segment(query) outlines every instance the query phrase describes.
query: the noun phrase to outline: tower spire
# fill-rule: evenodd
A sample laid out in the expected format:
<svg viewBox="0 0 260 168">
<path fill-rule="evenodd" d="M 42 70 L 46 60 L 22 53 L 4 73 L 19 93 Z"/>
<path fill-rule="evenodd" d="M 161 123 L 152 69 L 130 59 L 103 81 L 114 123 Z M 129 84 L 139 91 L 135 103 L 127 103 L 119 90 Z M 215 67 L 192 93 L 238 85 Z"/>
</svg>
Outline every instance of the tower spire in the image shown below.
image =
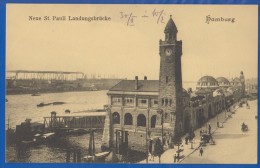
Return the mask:
<svg viewBox="0 0 260 168">
<path fill-rule="evenodd" d="M 164 30 L 165 36 L 165 41 L 173 41 L 178 39 L 176 39 L 177 37 L 177 33 L 178 31 L 176 26 L 172 18 L 172 15 L 170 15 L 170 19 L 168 21 Z"/>
</svg>

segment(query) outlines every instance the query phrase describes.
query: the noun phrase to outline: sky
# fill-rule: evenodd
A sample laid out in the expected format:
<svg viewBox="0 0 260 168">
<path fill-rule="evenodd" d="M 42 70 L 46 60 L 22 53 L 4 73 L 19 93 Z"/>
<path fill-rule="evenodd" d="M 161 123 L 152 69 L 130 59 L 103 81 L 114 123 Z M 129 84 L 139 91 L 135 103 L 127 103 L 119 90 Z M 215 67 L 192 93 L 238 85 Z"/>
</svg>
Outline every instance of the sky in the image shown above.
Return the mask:
<svg viewBox="0 0 260 168">
<path fill-rule="evenodd" d="M 182 67 L 182 73 L 183 81 L 196 81 L 201 77 L 205 75 L 210 75 L 216 78 L 221 76 L 229 78 L 239 76 L 241 70 L 243 71 L 246 78 L 256 78 L 258 65 L 258 7 L 251 5 L 83 5 L 13 4 L 8 4 L 7 9 L 6 70 L 78 71 L 83 72 L 88 75 L 93 74 L 97 74 L 114 76 L 131 79 L 138 75 L 141 78 L 146 75 L 150 79 L 159 79 L 159 67 L 160 63 L 159 48 L 159 39 L 164 40 L 164 28 L 171 14 L 178 30 L 178 40 L 182 40 L 183 44 Z M 69 21 L 67 16 L 81 16 L 85 17 L 100 16 L 106 16 L 112 19 L 109 21 Z M 206 24 L 206 15 L 215 18 L 235 18 L 234 23 L 230 22 L 216 22 L 212 21 Z M 67 20 L 63 21 L 52 20 L 54 16 L 65 16 Z M 130 15 L 135 16 L 132 23 L 127 24 Z M 43 18 L 41 20 L 29 20 L 30 16 Z M 43 21 L 44 16 L 49 16 L 51 20 Z M 126 17 L 121 18 L 123 13 Z M 141 17 L 145 15 L 149 17 Z"/>
</svg>

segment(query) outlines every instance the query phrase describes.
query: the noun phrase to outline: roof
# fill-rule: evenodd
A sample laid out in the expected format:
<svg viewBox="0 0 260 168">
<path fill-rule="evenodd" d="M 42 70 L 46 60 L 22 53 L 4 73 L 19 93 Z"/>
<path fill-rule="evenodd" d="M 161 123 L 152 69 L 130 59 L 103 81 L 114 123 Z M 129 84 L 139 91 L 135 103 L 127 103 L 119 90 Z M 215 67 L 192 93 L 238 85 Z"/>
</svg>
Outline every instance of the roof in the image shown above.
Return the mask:
<svg viewBox="0 0 260 168">
<path fill-rule="evenodd" d="M 229 80 L 224 77 L 219 77 L 215 79 L 217 80 L 219 84 L 221 83 L 225 83 L 229 84 Z"/>
<path fill-rule="evenodd" d="M 222 96 L 224 93 L 225 92 L 221 89 L 216 89 L 213 93 L 213 97 L 220 96 Z"/>
<path fill-rule="evenodd" d="M 138 80 L 138 88 L 136 91 L 135 87 L 135 80 L 122 80 L 116 85 L 110 89 L 108 90 L 111 91 L 128 91 L 132 92 L 137 91 L 144 92 L 159 92 L 159 81 L 157 80 Z"/>
<path fill-rule="evenodd" d="M 237 77 L 235 78 L 230 82 L 238 83 L 241 83 L 241 80 Z"/>
<path fill-rule="evenodd" d="M 107 112 L 94 112 L 86 111 L 82 111 L 80 112 L 76 112 L 58 115 L 57 117 L 84 117 L 99 116 L 106 116 L 107 114 Z"/>
<path fill-rule="evenodd" d="M 214 77 L 210 76 L 204 76 L 200 78 L 198 82 L 211 82 L 218 83 L 216 79 Z"/>
<path fill-rule="evenodd" d="M 135 86 L 135 80 L 122 80 L 116 85 L 110 89 L 108 90 L 111 91 L 116 91 L 133 92 L 159 92 L 159 80 L 138 80 L 138 88 L 136 91 Z M 185 89 L 183 89 L 183 96 L 189 96 L 189 95 Z"/>
<path fill-rule="evenodd" d="M 207 89 L 201 88 L 203 89 L 199 89 L 194 92 L 197 94 L 206 94 L 214 92 L 213 91 L 209 89 Z"/>
<path fill-rule="evenodd" d="M 45 124 L 37 122 L 32 122 L 31 125 L 32 127 L 36 126 L 40 126 Z"/>
<path fill-rule="evenodd" d="M 166 25 L 164 32 L 164 33 L 173 32 L 177 33 L 178 31 L 176 26 L 171 16 L 170 17 L 170 18 L 167 24 Z"/>
</svg>

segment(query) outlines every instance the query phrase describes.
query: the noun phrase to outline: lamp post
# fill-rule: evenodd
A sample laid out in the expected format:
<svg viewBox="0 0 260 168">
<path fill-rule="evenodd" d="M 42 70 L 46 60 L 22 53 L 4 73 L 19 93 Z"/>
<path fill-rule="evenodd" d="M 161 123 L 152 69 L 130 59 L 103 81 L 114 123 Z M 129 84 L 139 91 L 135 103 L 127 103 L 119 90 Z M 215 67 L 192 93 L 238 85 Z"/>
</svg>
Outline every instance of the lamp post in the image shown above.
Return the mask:
<svg viewBox="0 0 260 168">
<path fill-rule="evenodd" d="M 150 109 L 148 107 L 147 112 L 147 114 L 148 118 L 146 130 L 146 153 L 147 151 L 146 163 L 148 163 L 149 151 L 149 147 L 148 144 L 149 146 L 148 141 L 148 136 L 150 136 L 149 130 L 149 126 L 150 118 L 149 113 Z"/>
<path fill-rule="evenodd" d="M 193 126 L 191 126 L 191 131 L 190 135 L 192 138 L 190 144 L 191 142 L 191 149 L 193 149 L 193 142 L 195 135 L 194 137 L 194 133 Z"/>
<path fill-rule="evenodd" d="M 164 118 L 164 111 L 162 109 L 158 109 L 157 112 L 157 113 L 161 115 L 161 119 L 162 133 L 162 143 L 163 141 L 163 135 L 164 129 L 163 131 L 164 126 L 163 128 Z M 162 145 L 164 145 L 163 142 Z"/>
</svg>

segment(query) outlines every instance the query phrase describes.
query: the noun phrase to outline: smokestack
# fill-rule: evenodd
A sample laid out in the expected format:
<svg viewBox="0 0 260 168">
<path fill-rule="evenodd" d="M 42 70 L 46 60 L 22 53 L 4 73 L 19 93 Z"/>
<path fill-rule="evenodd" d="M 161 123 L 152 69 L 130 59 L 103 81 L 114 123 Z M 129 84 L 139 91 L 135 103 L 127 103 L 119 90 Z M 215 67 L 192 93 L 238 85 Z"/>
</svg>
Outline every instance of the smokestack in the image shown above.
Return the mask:
<svg viewBox="0 0 260 168">
<path fill-rule="evenodd" d="M 138 76 L 135 76 L 135 90 L 138 90 Z"/>
<path fill-rule="evenodd" d="M 147 76 L 144 76 L 144 80 L 147 80 Z"/>
</svg>

